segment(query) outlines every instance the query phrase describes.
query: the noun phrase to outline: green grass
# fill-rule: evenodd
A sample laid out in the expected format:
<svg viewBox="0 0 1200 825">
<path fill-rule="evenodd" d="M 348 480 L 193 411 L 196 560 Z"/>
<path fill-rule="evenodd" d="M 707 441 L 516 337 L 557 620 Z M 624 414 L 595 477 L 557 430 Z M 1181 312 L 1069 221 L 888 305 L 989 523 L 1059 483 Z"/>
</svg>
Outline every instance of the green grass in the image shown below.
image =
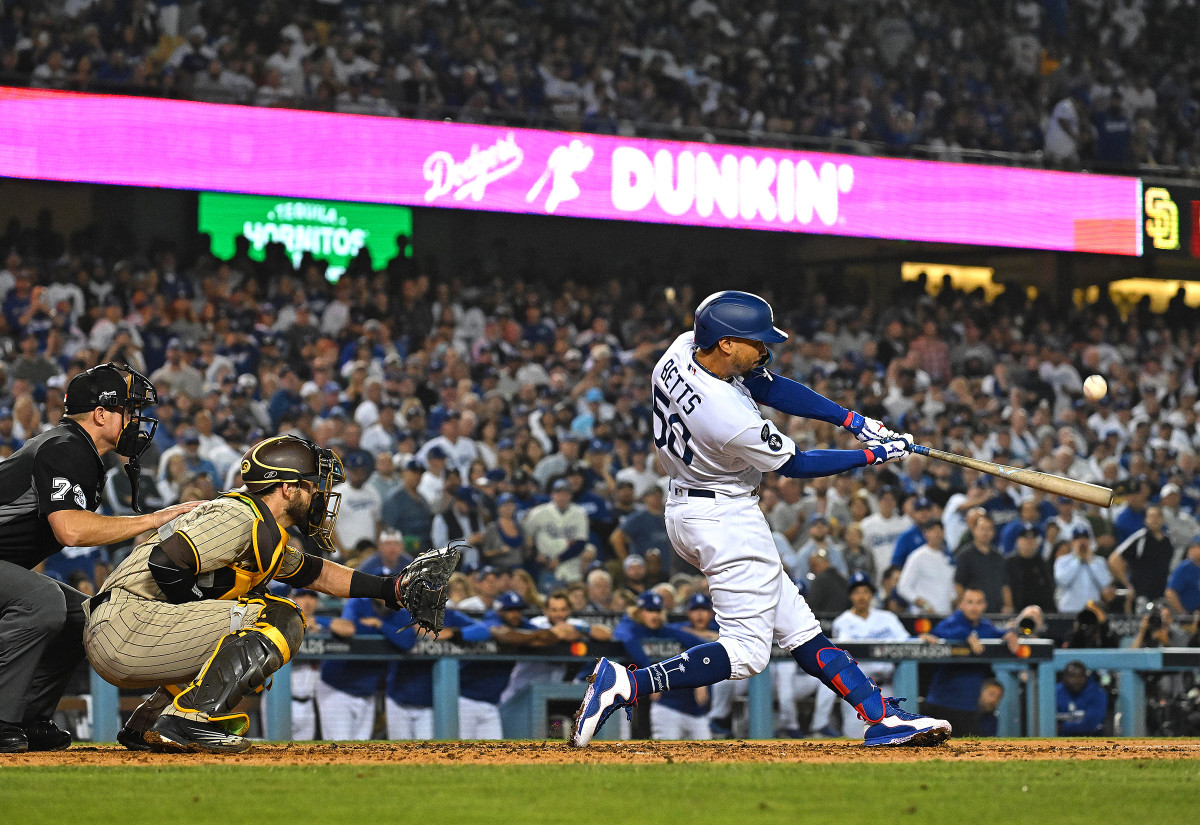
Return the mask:
<svg viewBox="0 0 1200 825">
<path fill-rule="evenodd" d="M 523 825 L 527 823 L 664 825 L 680 823 L 903 823 L 973 825 L 1080 823 L 1109 821 L 1135 811 L 1138 822 L 1192 822 L 1200 761 L 1163 759 L 1127 761 L 951 762 L 933 761 L 908 764 L 737 764 L 442 766 L 393 765 L 293 767 L 221 766 L 0 768 L 0 821 L 24 825 L 85 822 L 91 825 L 153 823 L 299 825 L 445 823 Z"/>
</svg>

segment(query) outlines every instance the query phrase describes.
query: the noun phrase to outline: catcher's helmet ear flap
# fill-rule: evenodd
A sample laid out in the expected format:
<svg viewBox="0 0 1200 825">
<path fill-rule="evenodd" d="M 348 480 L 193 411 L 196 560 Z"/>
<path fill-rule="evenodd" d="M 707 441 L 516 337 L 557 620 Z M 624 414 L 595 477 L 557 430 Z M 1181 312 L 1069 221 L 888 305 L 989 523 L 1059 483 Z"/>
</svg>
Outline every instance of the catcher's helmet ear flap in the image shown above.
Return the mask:
<svg viewBox="0 0 1200 825">
<path fill-rule="evenodd" d="M 334 485 L 346 480 L 341 462 L 333 451 L 293 435 L 284 435 L 267 439 L 252 447 L 243 457 L 241 464 L 242 479 L 247 489 L 256 494 L 263 494 L 279 483 L 298 483 L 302 480 L 314 483 L 314 489 L 304 529 L 327 552 L 333 552 L 332 535 L 340 505 L 341 494 L 331 491 Z"/>
<path fill-rule="evenodd" d="M 694 321 L 694 339 L 697 346 L 705 350 L 724 337 L 734 337 L 771 343 L 777 343 L 787 340 L 788 334 L 774 326 L 772 308 L 761 296 L 745 292 L 728 290 L 709 295 L 697 308 Z"/>
</svg>

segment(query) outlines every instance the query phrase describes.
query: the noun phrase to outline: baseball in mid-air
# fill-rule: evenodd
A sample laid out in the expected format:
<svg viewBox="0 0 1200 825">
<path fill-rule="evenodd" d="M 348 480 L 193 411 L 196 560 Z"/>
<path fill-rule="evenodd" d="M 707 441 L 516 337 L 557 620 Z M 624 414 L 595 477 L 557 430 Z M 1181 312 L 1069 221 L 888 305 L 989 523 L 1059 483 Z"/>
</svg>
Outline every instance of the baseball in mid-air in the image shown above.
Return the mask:
<svg viewBox="0 0 1200 825">
<path fill-rule="evenodd" d="M 1094 374 L 1086 378 L 1083 383 L 1083 393 L 1085 398 L 1090 401 L 1096 401 L 1104 397 L 1107 392 L 1107 382 L 1102 376 Z"/>
</svg>

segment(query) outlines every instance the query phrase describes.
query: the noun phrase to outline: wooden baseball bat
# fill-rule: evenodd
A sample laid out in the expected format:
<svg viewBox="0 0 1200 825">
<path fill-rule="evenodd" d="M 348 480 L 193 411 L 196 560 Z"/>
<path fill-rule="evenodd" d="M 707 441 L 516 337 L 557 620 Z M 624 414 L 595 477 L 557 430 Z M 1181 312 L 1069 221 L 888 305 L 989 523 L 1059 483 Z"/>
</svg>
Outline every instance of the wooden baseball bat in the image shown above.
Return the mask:
<svg viewBox="0 0 1200 825">
<path fill-rule="evenodd" d="M 1111 506 L 1114 494 L 1109 488 L 1064 477 L 1028 469 L 1017 468 L 960 455 L 920 445 L 914 445 L 912 451 L 918 454 L 975 470 L 1047 492 L 1106 508 Z"/>
</svg>

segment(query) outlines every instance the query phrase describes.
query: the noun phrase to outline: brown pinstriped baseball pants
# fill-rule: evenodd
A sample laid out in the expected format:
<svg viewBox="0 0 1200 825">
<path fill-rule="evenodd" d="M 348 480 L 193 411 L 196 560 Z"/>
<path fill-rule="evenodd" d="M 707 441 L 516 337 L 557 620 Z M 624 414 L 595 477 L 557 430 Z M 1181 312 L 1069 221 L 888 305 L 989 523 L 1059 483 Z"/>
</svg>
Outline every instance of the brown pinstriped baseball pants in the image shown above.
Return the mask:
<svg viewBox="0 0 1200 825">
<path fill-rule="evenodd" d="M 233 610 L 239 603 L 235 601 L 209 600 L 178 605 L 139 598 L 121 590 L 115 590 L 110 600 L 96 609 L 90 616 L 84 633 L 85 650 L 93 668 L 107 681 L 119 687 L 136 689 L 187 683 L 194 678 L 216 649 L 218 641 L 226 635 L 251 626 L 257 621 L 262 605 L 248 604 L 236 627 Z"/>
</svg>

